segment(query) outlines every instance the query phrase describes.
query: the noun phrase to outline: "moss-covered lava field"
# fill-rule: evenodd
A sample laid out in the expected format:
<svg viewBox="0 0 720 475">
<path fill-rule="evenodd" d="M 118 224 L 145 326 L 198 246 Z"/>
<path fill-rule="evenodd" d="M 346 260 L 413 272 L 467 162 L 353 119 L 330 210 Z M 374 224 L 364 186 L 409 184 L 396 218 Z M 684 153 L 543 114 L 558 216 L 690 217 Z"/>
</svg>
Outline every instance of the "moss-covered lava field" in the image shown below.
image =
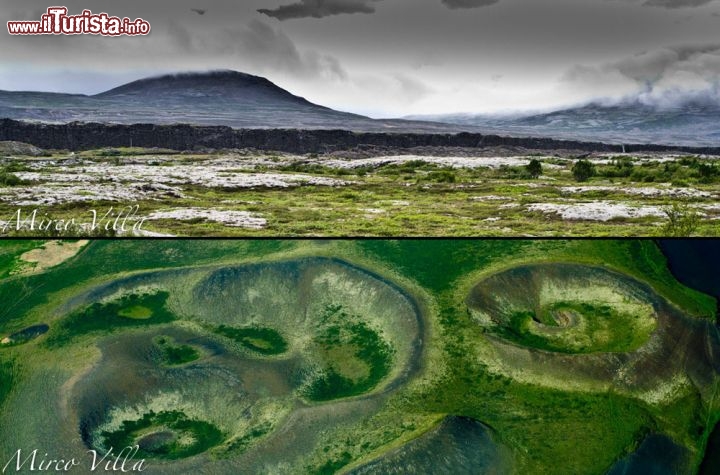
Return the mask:
<svg viewBox="0 0 720 475">
<path fill-rule="evenodd" d="M 449 236 L 516 237 L 720 236 L 720 159 L 715 156 L 698 156 L 661 153 L 633 154 L 590 154 L 567 150 L 549 151 L 497 147 L 480 149 L 434 147 L 406 149 L 356 149 L 323 154 L 298 155 L 247 150 L 181 152 L 153 149 L 104 149 L 79 152 L 29 150 L 37 156 L 24 155 L 0 143 L 0 235 L 11 237 L 145 236 L 236 237 L 342 237 Z"/>
</svg>

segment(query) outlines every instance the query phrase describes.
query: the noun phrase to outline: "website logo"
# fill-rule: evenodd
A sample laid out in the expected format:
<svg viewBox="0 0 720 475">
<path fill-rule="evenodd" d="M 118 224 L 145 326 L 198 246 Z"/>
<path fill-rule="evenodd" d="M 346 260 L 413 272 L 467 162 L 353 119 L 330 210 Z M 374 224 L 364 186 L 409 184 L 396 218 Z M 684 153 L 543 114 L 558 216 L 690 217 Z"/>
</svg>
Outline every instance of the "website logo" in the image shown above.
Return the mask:
<svg viewBox="0 0 720 475">
<path fill-rule="evenodd" d="M 8 34 L 15 35 L 78 35 L 83 34 L 109 36 L 140 36 L 149 35 L 151 28 L 150 23 L 140 18 L 133 20 L 126 17 L 122 18 L 111 16 L 106 13 L 93 14 L 90 10 L 84 10 L 80 15 L 68 15 L 68 8 L 59 6 L 47 8 L 47 13 L 42 15 L 40 21 L 7 21 Z"/>
</svg>

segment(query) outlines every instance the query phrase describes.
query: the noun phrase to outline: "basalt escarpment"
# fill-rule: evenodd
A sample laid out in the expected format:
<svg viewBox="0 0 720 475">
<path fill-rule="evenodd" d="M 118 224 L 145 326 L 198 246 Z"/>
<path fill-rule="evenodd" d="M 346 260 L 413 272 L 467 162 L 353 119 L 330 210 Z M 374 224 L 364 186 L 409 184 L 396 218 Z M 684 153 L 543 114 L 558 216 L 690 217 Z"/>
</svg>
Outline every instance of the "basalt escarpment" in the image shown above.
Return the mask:
<svg viewBox="0 0 720 475">
<path fill-rule="evenodd" d="M 418 147 L 454 147 L 475 148 L 498 147 L 520 147 L 531 150 L 573 150 L 583 152 L 619 153 L 623 152 L 673 152 L 720 155 L 720 147 L 677 147 L 661 145 L 617 145 L 595 142 L 583 142 L 545 138 L 525 138 L 473 133 L 441 134 L 397 133 L 360 133 L 344 130 L 256 129 L 236 129 L 224 126 L 212 126 L 136 124 L 128 125 L 74 122 L 63 124 L 51 124 L 1 119 L 0 124 L 0 141 L 15 141 L 27 143 L 46 149 L 59 149 L 76 151 L 110 147 L 157 147 L 178 150 L 193 150 L 205 148 L 222 149 L 250 148 L 295 153 L 326 153 L 363 146 L 372 146 L 399 149 L 408 149 Z"/>
</svg>

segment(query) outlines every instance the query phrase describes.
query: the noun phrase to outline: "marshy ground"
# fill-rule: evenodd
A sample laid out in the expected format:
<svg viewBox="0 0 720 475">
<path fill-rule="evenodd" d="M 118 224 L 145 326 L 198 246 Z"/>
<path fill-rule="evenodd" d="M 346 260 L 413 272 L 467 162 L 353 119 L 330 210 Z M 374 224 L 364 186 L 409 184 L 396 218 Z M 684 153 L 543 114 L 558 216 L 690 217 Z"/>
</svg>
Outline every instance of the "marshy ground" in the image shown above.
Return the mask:
<svg viewBox="0 0 720 475">
<path fill-rule="evenodd" d="M 27 157 L 17 153 L 24 148 L 6 147 L 0 158 L 0 225 L 8 225 L 5 234 L 53 234 L 16 228 L 18 209 L 26 219 L 33 210 L 49 219 L 87 221 L 92 209 L 101 214 L 113 207 L 115 211 L 138 205 L 137 217 L 147 218 L 141 229 L 145 235 L 211 236 L 414 236 L 637 236 L 682 235 L 717 236 L 720 232 L 720 158 L 663 154 L 589 154 L 570 151 L 539 152 L 513 148 L 468 149 L 450 148 L 424 148 L 401 150 L 360 149 L 323 155 L 295 155 L 244 150 L 194 153 L 141 149 L 109 149 L 74 153 L 57 151 Z M 587 160 L 591 166 L 591 176 L 576 176 L 573 171 L 579 160 Z M 527 166 L 535 159 L 539 167 L 534 171 Z"/>
</svg>

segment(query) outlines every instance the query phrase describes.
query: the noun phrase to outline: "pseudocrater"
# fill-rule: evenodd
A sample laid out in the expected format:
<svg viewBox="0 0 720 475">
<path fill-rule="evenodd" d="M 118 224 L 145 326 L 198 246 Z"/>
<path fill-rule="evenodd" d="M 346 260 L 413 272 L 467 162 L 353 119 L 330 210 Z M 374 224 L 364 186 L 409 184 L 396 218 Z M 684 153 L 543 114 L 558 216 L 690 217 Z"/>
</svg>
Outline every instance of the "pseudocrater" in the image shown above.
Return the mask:
<svg viewBox="0 0 720 475">
<path fill-rule="evenodd" d="M 720 367 L 720 342 L 711 322 L 689 317 L 655 293 L 653 289 L 629 276 L 602 268 L 573 264 L 534 264 L 512 268 L 487 277 L 472 288 L 466 300 L 470 316 L 484 328 L 487 345 L 477 345 L 478 356 L 491 372 L 498 372 L 522 382 L 567 390 L 602 391 L 613 389 L 652 403 L 666 403 L 691 393 L 690 388 L 697 388 L 704 397 L 711 397 L 712 377 Z"/>
<path fill-rule="evenodd" d="M 607 351 L 619 352 L 635 350 L 645 343 L 656 326 L 656 314 L 647 292 L 630 279 L 603 269 L 577 265 L 547 264 L 518 267 L 493 275 L 474 287 L 467 302 L 474 317 L 491 331 L 501 337 L 522 345 L 550 351 L 569 353 L 587 353 Z"/>
<path fill-rule="evenodd" d="M 264 353 L 278 346 L 304 360 L 304 376 L 298 392 L 308 401 L 321 401 L 359 395 L 388 385 L 407 369 L 419 340 L 419 320 L 413 303 L 398 289 L 377 277 L 338 261 L 314 259 L 310 260 L 222 269 L 212 274 L 195 287 L 193 300 L 187 304 L 187 310 L 205 322 L 211 330 L 222 336 L 230 344 L 235 344 L 251 353 Z"/>
<path fill-rule="evenodd" d="M 77 311 L 65 319 L 76 329 L 97 330 L 97 325 L 82 322 L 93 315 L 116 324 L 112 333 L 95 339 L 103 356 L 73 387 L 73 398 L 84 446 L 104 452 L 136 444 L 140 447 L 139 455 L 169 468 L 179 461 L 207 452 L 219 465 L 254 450 L 251 464 L 262 460 L 264 444 L 277 461 L 278 448 L 287 457 L 296 460 L 309 450 L 314 436 L 300 433 L 310 427 L 315 434 L 332 428 L 334 423 L 358 420 L 377 408 L 381 398 L 404 383 L 418 365 L 423 324 L 414 301 L 399 288 L 376 275 L 332 259 L 312 258 L 300 260 L 174 273 L 154 275 L 153 289 L 134 292 L 130 283 L 124 282 L 122 295 Z M 50 340 L 51 345 L 73 344 L 80 337 L 63 332 L 62 327 Z M 184 464 L 181 469 L 192 469 L 193 465 Z"/>
</svg>

